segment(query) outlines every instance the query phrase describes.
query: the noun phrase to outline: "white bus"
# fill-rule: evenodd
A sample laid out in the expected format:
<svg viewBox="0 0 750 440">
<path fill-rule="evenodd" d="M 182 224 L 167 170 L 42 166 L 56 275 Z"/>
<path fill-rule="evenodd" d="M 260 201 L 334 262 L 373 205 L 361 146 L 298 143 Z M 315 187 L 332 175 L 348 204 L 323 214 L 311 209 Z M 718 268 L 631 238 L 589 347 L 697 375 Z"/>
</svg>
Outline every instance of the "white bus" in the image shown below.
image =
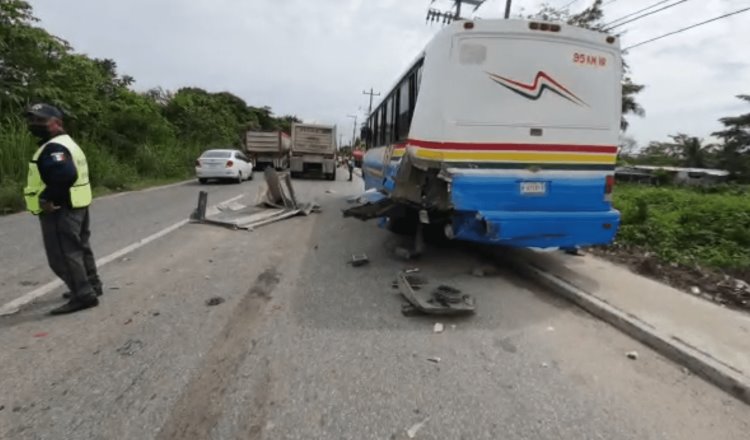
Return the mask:
<svg viewBox="0 0 750 440">
<path fill-rule="evenodd" d="M 392 202 L 393 208 L 385 212 L 390 225 L 412 225 L 418 221 L 441 225 L 450 238 L 521 247 L 569 247 L 607 243 L 613 239 L 619 224 L 619 214 L 610 204 L 620 127 L 622 62 L 619 42 L 615 36 L 562 24 L 520 20 L 456 21 L 439 32 L 399 79 L 370 116 L 363 134 L 370 148 L 364 158 L 363 173 L 367 189 L 376 188 Z"/>
</svg>

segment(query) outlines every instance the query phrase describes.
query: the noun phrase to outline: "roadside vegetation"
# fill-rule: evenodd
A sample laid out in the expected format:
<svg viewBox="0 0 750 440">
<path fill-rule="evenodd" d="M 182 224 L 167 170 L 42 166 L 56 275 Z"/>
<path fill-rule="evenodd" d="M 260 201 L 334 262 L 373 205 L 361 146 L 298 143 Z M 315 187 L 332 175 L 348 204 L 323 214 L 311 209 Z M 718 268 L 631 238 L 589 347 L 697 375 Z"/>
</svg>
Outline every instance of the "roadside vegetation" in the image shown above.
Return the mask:
<svg viewBox="0 0 750 440">
<path fill-rule="evenodd" d="M 34 140 L 27 132 L 22 115 L 29 103 L 46 102 L 58 106 L 66 115 L 66 129 L 86 151 L 91 171 L 91 179 L 97 193 L 127 190 L 141 187 L 144 181 L 156 184 L 190 177 L 195 159 L 206 148 L 240 146 L 243 133 L 249 129 L 276 130 L 288 131 L 292 122 L 298 119 L 293 116 L 275 117 L 269 107 L 254 107 L 229 92 L 214 93 L 194 87 L 170 91 L 159 88 L 139 92 L 133 89 L 134 77 L 119 73 L 113 60 L 92 58 L 75 52 L 68 43 L 40 28 L 28 2 L 21 0 L 0 0 L 0 137 L 0 214 L 23 210 L 22 188 L 25 182 L 29 158 L 37 147 Z"/>
<path fill-rule="evenodd" d="M 614 206 L 622 212 L 622 223 L 617 239 L 618 244 L 637 247 L 651 252 L 666 262 L 688 265 L 699 265 L 734 272 L 750 271 L 750 190 L 745 187 L 728 185 L 714 188 L 695 189 L 671 187 L 654 187 L 638 185 L 618 185 L 614 195 Z"/>
</svg>

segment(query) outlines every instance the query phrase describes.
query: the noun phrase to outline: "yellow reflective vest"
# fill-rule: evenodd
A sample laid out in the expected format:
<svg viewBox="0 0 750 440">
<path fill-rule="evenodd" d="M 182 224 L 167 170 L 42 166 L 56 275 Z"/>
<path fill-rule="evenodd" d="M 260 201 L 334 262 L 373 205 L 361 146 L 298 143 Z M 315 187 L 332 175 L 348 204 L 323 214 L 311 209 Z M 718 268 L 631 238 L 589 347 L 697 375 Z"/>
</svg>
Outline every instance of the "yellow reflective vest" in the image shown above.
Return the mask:
<svg viewBox="0 0 750 440">
<path fill-rule="evenodd" d="M 27 210 L 36 216 L 42 212 L 40 205 L 40 194 L 45 190 L 46 186 L 41 177 L 37 164 L 38 158 L 48 144 L 53 143 L 60 144 L 67 148 L 71 155 L 77 171 L 77 178 L 70 190 L 70 195 L 71 203 L 73 208 L 81 208 L 89 206 L 92 201 L 92 193 L 89 178 L 89 171 L 87 161 L 84 153 L 80 147 L 76 144 L 70 136 L 64 134 L 53 138 L 43 145 L 35 152 L 29 165 L 27 183 L 24 193 Z"/>
</svg>

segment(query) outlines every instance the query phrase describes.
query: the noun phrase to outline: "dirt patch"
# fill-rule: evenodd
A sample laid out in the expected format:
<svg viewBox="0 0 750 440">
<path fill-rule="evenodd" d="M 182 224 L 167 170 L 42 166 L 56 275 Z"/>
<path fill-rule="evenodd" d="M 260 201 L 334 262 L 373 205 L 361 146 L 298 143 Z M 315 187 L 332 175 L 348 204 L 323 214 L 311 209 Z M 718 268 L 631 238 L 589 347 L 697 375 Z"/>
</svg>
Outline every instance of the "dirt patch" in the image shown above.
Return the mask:
<svg viewBox="0 0 750 440">
<path fill-rule="evenodd" d="M 652 253 L 640 248 L 617 244 L 602 248 L 590 248 L 586 250 L 595 255 L 628 267 L 634 272 L 669 285 L 691 295 L 696 296 L 721 305 L 750 313 L 750 270 L 727 272 L 723 272 L 713 269 L 696 266 L 689 266 L 663 261 Z"/>
</svg>

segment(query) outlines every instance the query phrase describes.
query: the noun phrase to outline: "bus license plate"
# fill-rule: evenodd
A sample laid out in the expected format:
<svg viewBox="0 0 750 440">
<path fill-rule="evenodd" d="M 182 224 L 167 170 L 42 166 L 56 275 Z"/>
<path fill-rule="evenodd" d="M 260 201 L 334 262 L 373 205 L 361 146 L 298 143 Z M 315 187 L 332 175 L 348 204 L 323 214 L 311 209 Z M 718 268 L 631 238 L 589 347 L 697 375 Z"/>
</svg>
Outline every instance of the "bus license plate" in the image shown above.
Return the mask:
<svg viewBox="0 0 750 440">
<path fill-rule="evenodd" d="M 522 195 L 537 196 L 542 195 L 546 195 L 547 191 L 547 187 L 546 182 L 520 182 L 520 191 Z"/>
</svg>

